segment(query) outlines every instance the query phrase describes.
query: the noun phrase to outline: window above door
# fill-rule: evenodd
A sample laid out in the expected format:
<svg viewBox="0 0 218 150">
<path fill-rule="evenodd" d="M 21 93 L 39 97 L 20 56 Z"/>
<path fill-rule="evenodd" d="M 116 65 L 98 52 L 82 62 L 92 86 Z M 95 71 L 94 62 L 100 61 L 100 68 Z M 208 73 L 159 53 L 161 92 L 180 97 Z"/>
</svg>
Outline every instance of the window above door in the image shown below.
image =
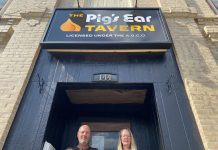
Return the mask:
<svg viewBox="0 0 218 150">
<path fill-rule="evenodd" d="M 118 142 L 119 135 L 119 131 L 124 128 L 130 128 L 130 122 L 83 122 L 80 124 L 84 125 L 85 124 L 90 126 L 92 132 L 90 142 L 91 140 L 91 146 L 95 148 L 98 148 L 98 150 L 115 150 L 117 146 Z"/>
</svg>

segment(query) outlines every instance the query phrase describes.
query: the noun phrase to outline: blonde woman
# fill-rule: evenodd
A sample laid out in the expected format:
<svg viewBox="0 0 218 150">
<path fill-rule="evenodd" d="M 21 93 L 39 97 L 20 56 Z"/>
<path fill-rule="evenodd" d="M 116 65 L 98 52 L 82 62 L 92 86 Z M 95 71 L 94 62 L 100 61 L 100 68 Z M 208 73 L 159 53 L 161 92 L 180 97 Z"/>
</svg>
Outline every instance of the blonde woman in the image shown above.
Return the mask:
<svg viewBox="0 0 218 150">
<path fill-rule="evenodd" d="M 117 150 L 137 150 L 137 149 L 134 138 L 133 139 L 133 135 L 130 129 L 129 128 L 125 128 L 121 130 L 119 134 L 119 138 L 118 143 Z"/>
</svg>

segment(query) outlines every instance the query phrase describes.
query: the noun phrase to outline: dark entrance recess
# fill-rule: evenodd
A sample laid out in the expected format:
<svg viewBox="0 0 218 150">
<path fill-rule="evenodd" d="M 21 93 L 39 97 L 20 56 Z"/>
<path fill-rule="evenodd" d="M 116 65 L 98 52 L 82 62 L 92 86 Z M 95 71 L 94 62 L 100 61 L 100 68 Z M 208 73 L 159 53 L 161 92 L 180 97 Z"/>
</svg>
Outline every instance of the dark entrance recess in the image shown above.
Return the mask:
<svg viewBox="0 0 218 150">
<path fill-rule="evenodd" d="M 43 48 L 40 53 L 35 67 L 19 107 L 3 148 L 5 150 L 10 150 L 14 149 L 23 150 L 38 150 L 42 149 L 45 140 L 52 143 L 58 150 L 76 144 L 76 131 L 81 123 L 85 122 L 94 123 L 129 123 L 138 144 L 139 150 L 163 150 L 203 150 L 203 147 L 184 87 L 183 82 L 180 76 L 172 49 L 168 49 L 167 52 L 161 55 L 147 54 L 122 53 L 122 54 L 111 53 L 104 54 L 91 53 L 75 54 L 71 55 L 67 54 L 50 54 Z M 117 78 L 111 82 L 100 83 L 93 79 L 93 75 L 102 75 L 100 74 L 113 75 Z M 99 94 L 99 98 L 92 98 L 93 103 L 85 104 L 86 100 L 81 93 L 85 93 L 91 97 Z M 110 101 L 114 103 L 100 103 L 102 98 L 100 96 L 105 97 L 106 101 Z M 133 104 L 132 97 L 139 98 Z M 105 96 L 104 94 L 117 95 L 113 97 Z M 120 100 L 118 104 L 114 97 L 119 97 Z M 124 93 L 123 97 L 120 97 L 119 92 Z M 85 102 L 78 104 L 78 100 Z M 140 96 L 133 96 L 138 93 Z M 123 103 L 126 101 L 130 103 Z M 143 95 L 144 90 L 144 99 Z"/>
<path fill-rule="evenodd" d="M 114 136 L 118 135 L 118 132 L 121 128 L 128 127 L 128 123 L 134 134 L 139 150 L 158 150 L 163 149 L 160 144 L 161 138 L 158 131 L 159 130 L 157 118 L 157 114 L 155 109 L 153 85 L 133 84 L 113 84 L 109 85 L 95 84 L 75 84 L 69 85 L 59 84 L 56 90 L 56 94 L 54 100 L 47 127 L 46 132 L 45 140 L 51 143 L 57 149 L 63 149 L 70 146 L 74 146 L 77 144 L 76 133 L 79 126 L 85 122 L 92 125 L 91 127 L 95 134 L 103 136 L 103 133 L 108 132 L 108 133 L 113 132 Z M 117 143 L 113 141 L 104 141 L 101 146 L 105 145 L 104 150 L 116 150 L 116 145 L 111 146 L 110 149 L 108 148 L 109 142 Z M 105 123 L 104 128 L 101 129 L 101 126 L 96 127 L 92 124 L 96 124 Z M 119 127 L 115 127 L 118 123 Z M 102 131 L 102 135 L 98 133 Z M 91 143 L 95 145 L 98 143 Z M 117 141 L 117 138 L 113 139 Z"/>
</svg>

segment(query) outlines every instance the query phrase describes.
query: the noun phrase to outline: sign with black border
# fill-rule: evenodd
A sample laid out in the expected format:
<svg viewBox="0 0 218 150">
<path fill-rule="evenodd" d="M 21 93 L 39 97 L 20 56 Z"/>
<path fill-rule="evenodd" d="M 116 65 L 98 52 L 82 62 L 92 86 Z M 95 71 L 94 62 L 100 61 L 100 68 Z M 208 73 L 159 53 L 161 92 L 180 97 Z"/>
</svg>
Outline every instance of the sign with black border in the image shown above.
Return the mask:
<svg viewBox="0 0 218 150">
<path fill-rule="evenodd" d="M 42 40 L 41 43 L 41 48 L 46 49 L 54 50 L 61 49 L 64 51 L 80 49 L 80 53 L 84 49 L 88 50 L 90 49 L 98 51 L 99 49 L 116 50 L 122 51 L 126 49 L 132 49 L 132 51 L 139 49 L 149 49 L 149 52 L 157 51 L 158 52 L 162 49 L 169 49 L 172 44 L 169 32 L 165 21 L 160 9 L 158 8 L 99 8 L 75 8 L 71 9 L 55 9 L 52 17 L 48 25 Z"/>
</svg>

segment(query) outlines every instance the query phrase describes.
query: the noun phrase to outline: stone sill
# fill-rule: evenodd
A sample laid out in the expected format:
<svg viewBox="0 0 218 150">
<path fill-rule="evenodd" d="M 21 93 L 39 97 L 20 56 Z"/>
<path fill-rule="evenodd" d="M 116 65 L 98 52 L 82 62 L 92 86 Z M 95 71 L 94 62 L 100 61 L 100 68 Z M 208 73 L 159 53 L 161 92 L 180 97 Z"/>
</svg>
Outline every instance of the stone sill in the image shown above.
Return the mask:
<svg viewBox="0 0 218 150">
<path fill-rule="evenodd" d="M 205 25 L 209 23 L 209 22 L 213 22 L 215 24 L 213 25 L 218 25 L 218 16 L 217 15 L 207 16 L 202 15 L 198 15 L 195 19 L 198 24 L 201 25 Z"/>
<path fill-rule="evenodd" d="M 205 26 L 203 30 L 205 36 L 210 39 L 213 43 L 218 43 L 218 26 Z"/>
<path fill-rule="evenodd" d="M 170 7 L 166 9 L 161 8 L 163 9 L 162 10 L 164 14 L 165 17 L 169 18 L 173 17 L 186 18 L 195 18 L 197 15 L 197 10 L 193 7 L 188 7 L 188 9 L 186 9 L 178 7 Z"/>
</svg>

